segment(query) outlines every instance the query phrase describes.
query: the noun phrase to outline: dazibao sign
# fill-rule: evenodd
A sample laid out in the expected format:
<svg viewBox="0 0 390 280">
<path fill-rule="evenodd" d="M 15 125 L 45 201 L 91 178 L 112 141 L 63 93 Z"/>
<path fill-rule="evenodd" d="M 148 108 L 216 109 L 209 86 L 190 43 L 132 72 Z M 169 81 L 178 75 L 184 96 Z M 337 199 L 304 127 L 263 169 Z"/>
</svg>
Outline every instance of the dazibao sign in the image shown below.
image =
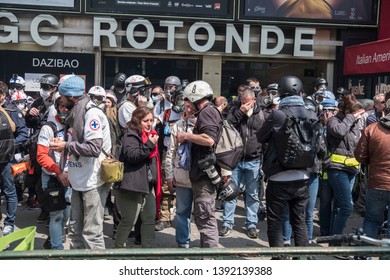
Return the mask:
<svg viewBox="0 0 390 280">
<path fill-rule="evenodd" d="M 390 39 L 382 40 L 348 47 L 345 49 L 344 62 L 344 75 L 374 74 L 379 73 L 390 73 Z"/>
</svg>

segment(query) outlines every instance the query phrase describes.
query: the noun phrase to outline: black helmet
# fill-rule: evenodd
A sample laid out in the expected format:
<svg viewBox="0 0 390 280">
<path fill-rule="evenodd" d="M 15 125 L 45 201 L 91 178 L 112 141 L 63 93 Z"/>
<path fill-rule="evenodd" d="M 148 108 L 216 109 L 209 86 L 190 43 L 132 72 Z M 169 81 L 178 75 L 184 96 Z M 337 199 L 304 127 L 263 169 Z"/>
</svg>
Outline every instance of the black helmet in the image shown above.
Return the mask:
<svg viewBox="0 0 390 280">
<path fill-rule="evenodd" d="M 44 75 L 39 79 L 40 84 L 46 84 L 50 85 L 54 87 L 58 85 L 59 79 L 56 75 L 52 74 L 46 74 L 48 75 Z"/>
<path fill-rule="evenodd" d="M 323 78 L 317 77 L 313 82 L 313 86 L 318 89 L 320 89 L 318 88 L 322 85 L 328 86 L 328 83 L 325 78 Z"/>
<path fill-rule="evenodd" d="M 218 189 L 217 192 L 217 199 L 223 201 L 230 201 L 236 198 L 237 198 L 240 193 L 240 190 L 236 183 L 232 180 L 231 180 L 227 183 L 221 184 Z"/>
<path fill-rule="evenodd" d="M 282 77 L 278 82 L 278 93 L 280 97 L 282 97 L 296 95 L 303 93 L 303 85 L 301 81 L 298 77 L 289 75 Z"/>
<path fill-rule="evenodd" d="M 125 81 L 127 77 L 126 74 L 122 73 L 118 73 L 114 78 L 113 84 L 115 89 L 119 91 L 119 92 L 123 92 L 125 89 Z"/>
<path fill-rule="evenodd" d="M 346 95 L 350 94 L 350 91 L 349 90 L 344 88 L 345 87 L 338 87 L 337 90 L 337 94 L 342 95 Z"/>
</svg>

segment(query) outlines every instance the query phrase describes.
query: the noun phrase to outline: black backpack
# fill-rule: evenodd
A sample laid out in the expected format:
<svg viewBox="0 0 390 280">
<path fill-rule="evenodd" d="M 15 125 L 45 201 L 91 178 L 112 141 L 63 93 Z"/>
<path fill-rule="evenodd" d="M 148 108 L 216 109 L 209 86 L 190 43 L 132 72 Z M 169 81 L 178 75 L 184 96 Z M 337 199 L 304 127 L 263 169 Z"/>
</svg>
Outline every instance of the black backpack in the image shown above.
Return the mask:
<svg viewBox="0 0 390 280">
<path fill-rule="evenodd" d="M 287 116 L 281 131 L 282 135 L 275 141 L 277 150 L 278 159 L 283 166 L 288 169 L 298 169 L 309 168 L 313 166 L 315 162 L 315 158 L 319 148 L 318 142 L 320 135 L 320 125 L 319 121 L 308 117 L 308 111 L 306 111 L 307 118 L 300 118 L 292 115 L 290 110 L 283 108 L 282 110 Z"/>
<path fill-rule="evenodd" d="M 0 163 L 7 163 L 13 158 L 15 149 L 14 140 L 14 135 L 9 121 L 7 117 L 5 112 L 0 111 Z"/>
<path fill-rule="evenodd" d="M 44 125 L 47 125 L 53 130 L 55 137 L 58 133 L 56 124 L 50 121 L 46 122 L 43 122 L 41 127 L 38 129 L 36 129 L 30 137 L 28 144 L 28 150 L 30 158 L 30 162 L 34 169 L 34 174 L 38 175 L 41 174 L 42 169 L 41 165 L 37 162 L 37 152 L 38 144 L 37 144 L 39 136 L 41 129 Z"/>
</svg>

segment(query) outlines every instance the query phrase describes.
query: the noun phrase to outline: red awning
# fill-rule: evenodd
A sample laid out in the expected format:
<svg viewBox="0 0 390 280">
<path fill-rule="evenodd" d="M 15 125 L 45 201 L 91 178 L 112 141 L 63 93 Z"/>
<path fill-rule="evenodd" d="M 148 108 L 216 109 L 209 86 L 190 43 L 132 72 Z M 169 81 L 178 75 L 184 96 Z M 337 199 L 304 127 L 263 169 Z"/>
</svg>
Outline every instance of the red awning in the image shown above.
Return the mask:
<svg viewBox="0 0 390 280">
<path fill-rule="evenodd" d="M 377 41 L 348 47 L 345 48 L 344 61 L 344 69 L 343 74 L 345 75 L 368 74 L 385 73 L 390 73 L 390 39 L 386 39 Z"/>
</svg>

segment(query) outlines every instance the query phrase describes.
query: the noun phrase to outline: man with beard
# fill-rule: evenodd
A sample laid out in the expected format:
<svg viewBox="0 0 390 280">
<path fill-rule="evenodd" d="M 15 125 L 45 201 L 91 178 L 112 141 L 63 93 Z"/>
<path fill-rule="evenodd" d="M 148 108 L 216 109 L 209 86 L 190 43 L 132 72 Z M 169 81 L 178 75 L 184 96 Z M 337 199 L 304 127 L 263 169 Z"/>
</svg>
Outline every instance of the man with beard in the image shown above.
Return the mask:
<svg viewBox="0 0 390 280">
<path fill-rule="evenodd" d="M 71 184 L 73 190 L 71 202 L 72 208 L 72 216 L 75 221 L 73 228 L 74 233 L 71 239 L 71 249 L 105 249 L 103 233 L 104 208 L 110 185 L 102 181 L 99 175 L 101 170 L 101 163 L 105 157 L 104 152 L 110 155 L 111 149 L 111 142 L 109 124 L 107 118 L 102 110 L 88 96 L 84 94 L 85 87 L 84 80 L 77 76 L 72 75 L 60 83 L 59 90 L 61 97 L 60 102 L 65 105 L 70 112 L 65 122 L 66 126 L 65 130 L 71 129 L 71 137 L 65 141 L 54 138 L 50 143 L 49 149 L 56 151 L 63 151 L 62 160 L 67 158 L 69 153 L 68 170 L 67 176 L 61 176 L 61 181 L 64 186 Z"/>
</svg>

